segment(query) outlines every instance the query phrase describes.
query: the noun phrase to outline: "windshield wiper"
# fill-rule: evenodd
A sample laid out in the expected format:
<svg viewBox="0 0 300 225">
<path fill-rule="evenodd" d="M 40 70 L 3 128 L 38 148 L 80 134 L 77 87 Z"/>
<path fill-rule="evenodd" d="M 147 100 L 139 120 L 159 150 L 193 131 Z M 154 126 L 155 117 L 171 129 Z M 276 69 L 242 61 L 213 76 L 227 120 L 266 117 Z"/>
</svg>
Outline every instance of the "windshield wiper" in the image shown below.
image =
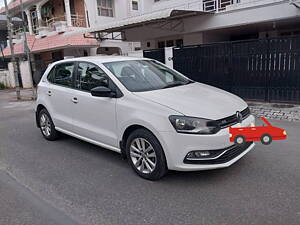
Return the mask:
<svg viewBox="0 0 300 225">
<path fill-rule="evenodd" d="M 184 83 L 182 82 L 177 82 L 169 84 L 163 87 L 163 89 L 174 87 L 178 86 L 185 85 L 192 83 L 193 83 L 195 82 L 190 80 Z"/>
<path fill-rule="evenodd" d="M 193 83 L 195 83 L 195 81 L 189 80 L 185 83 L 185 85 Z"/>
<path fill-rule="evenodd" d="M 163 87 L 163 89 L 174 87 L 178 86 L 185 85 L 185 83 L 173 83 L 169 84 Z"/>
</svg>

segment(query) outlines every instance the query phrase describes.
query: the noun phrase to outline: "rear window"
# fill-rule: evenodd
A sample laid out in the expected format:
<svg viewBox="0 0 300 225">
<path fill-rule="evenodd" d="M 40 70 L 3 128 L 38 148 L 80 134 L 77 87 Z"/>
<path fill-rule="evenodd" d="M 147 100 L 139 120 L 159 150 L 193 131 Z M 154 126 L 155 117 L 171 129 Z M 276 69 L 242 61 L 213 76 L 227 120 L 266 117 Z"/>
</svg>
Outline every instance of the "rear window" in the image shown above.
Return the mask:
<svg viewBox="0 0 300 225">
<path fill-rule="evenodd" d="M 62 63 L 57 65 L 53 67 L 49 74 L 48 73 L 47 79 L 52 83 L 67 87 L 73 87 L 73 78 L 75 65 L 72 61 L 72 63 Z"/>
</svg>

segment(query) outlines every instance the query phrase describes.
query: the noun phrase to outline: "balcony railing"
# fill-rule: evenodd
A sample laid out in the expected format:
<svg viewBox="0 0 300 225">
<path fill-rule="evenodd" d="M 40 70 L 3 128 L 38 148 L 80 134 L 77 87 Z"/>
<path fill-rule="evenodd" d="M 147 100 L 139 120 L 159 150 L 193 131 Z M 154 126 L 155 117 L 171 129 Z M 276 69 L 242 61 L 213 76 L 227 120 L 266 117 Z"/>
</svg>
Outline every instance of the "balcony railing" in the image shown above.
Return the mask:
<svg viewBox="0 0 300 225">
<path fill-rule="evenodd" d="M 203 10 L 207 12 L 221 12 L 226 10 L 230 10 L 234 8 L 236 9 L 239 8 L 243 8 L 256 6 L 263 5 L 272 4 L 285 1 L 286 0 L 203 0 Z"/>
<path fill-rule="evenodd" d="M 76 14 L 75 15 L 71 15 L 72 26 L 75 27 L 85 27 L 86 25 L 85 16 Z"/>
<path fill-rule="evenodd" d="M 239 0 L 203 0 L 203 7 L 204 11 L 209 12 L 214 12 L 223 11 L 227 8 L 225 7 L 234 3 L 238 3 L 241 1 Z"/>
<path fill-rule="evenodd" d="M 72 26 L 75 27 L 85 27 L 86 22 L 85 20 L 85 16 L 76 14 L 72 14 L 71 17 Z M 45 26 L 48 27 L 55 29 L 54 23 L 57 22 L 66 21 L 66 15 L 62 15 L 64 16 L 54 17 L 50 18 L 45 21 Z"/>
<path fill-rule="evenodd" d="M 16 27 L 18 28 L 14 28 L 13 31 L 13 35 L 16 35 L 14 36 L 19 35 L 23 34 L 23 27 Z"/>
<path fill-rule="evenodd" d="M 152 11 L 158 11 L 164 9 L 169 9 L 186 10 L 197 10 L 202 11 L 202 0 L 188 0 L 184 1 L 181 1 L 186 3 L 180 3 L 176 2 L 172 4 L 172 3 L 167 2 L 163 1 L 162 2 L 158 2 L 151 8 L 148 9 Z"/>
</svg>

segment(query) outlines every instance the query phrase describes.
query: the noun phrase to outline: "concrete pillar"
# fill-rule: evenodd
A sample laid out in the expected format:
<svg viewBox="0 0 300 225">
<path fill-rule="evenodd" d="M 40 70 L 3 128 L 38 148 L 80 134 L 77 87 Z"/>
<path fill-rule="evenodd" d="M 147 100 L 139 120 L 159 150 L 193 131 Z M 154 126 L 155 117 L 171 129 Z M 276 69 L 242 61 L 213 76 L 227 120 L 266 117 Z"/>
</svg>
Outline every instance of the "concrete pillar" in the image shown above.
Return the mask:
<svg viewBox="0 0 300 225">
<path fill-rule="evenodd" d="M 173 68 L 173 47 L 166 47 L 165 50 L 165 63 L 168 67 Z"/>
<path fill-rule="evenodd" d="M 8 64 L 8 78 L 10 85 L 11 88 L 15 88 L 16 86 L 16 84 L 14 74 L 13 64 L 14 63 L 10 62 Z"/>
<path fill-rule="evenodd" d="M 72 25 L 71 13 L 70 4 L 69 0 L 64 0 L 65 6 L 66 16 L 67 26 L 71 27 Z"/>
<path fill-rule="evenodd" d="M 32 88 L 33 86 L 31 74 L 30 69 L 30 65 L 28 61 L 19 61 L 20 71 L 23 87 L 24 88 Z"/>
<path fill-rule="evenodd" d="M 26 9 L 25 11 L 27 18 L 28 27 L 30 35 L 33 35 L 34 34 L 33 31 L 32 25 L 31 14 L 29 9 Z"/>
<path fill-rule="evenodd" d="M 36 10 L 38 21 L 39 28 L 40 27 L 44 26 L 43 25 L 42 21 L 43 23 L 41 12 L 42 7 L 45 3 L 49 1 L 50 0 L 41 0 L 43 1 L 39 1 L 35 6 L 36 6 Z"/>
<path fill-rule="evenodd" d="M 43 26 L 42 22 L 42 18 L 41 11 L 42 5 L 41 4 L 37 4 L 36 6 L 36 10 L 38 21 L 38 26 L 41 27 Z"/>
</svg>

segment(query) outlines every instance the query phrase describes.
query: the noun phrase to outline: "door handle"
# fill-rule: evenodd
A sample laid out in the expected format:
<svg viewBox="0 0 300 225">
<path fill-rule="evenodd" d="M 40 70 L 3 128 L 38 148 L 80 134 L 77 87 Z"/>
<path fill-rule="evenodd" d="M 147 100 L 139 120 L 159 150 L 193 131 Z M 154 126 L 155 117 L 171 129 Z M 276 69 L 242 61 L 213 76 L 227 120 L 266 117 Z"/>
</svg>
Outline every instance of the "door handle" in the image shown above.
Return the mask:
<svg viewBox="0 0 300 225">
<path fill-rule="evenodd" d="M 78 101 L 77 97 L 73 97 L 75 98 L 72 98 L 72 102 L 76 104 L 78 103 Z"/>
<path fill-rule="evenodd" d="M 48 96 L 52 96 L 52 92 L 50 91 L 48 91 Z"/>
</svg>

